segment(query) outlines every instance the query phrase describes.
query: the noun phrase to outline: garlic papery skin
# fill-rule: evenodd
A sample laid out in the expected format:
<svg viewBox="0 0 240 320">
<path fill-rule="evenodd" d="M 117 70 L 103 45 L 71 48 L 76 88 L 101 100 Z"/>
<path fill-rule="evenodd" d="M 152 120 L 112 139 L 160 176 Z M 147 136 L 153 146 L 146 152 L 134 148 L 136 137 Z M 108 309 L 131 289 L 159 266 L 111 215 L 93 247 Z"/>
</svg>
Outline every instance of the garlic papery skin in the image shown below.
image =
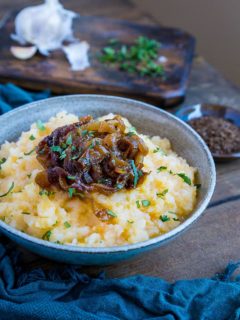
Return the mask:
<svg viewBox="0 0 240 320">
<path fill-rule="evenodd" d="M 62 48 L 71 66 L 71 70 L 76 71 L 82 71 L 89 67 L 90 65 L 88 57 L 88 51 L 90 47 L 88 43 L 85 41 L 81 41 L 83 42 L 78 42 L 70 44 L 67 46 L 63 46 Z"/>
<path fill-rule="evenodd" d="M 29 43 L 35 45 L 42 54 L 48 55 L 49 51 L 61 48 L 63 41 L 68 40 L 72 41 L 74 39 L 72 27 L 73 18 L 77 16 L 73 11 L 65 10 L 58 0 L 45 0 L 44 4 L 36 6 L 28 7 L 19 12 L 15 20 L 15 33 L 12 38 L 22 44 Z"/>
<path fill-rule="evenodd" d="M 34 56 L 37 51 L 37 47 L 36 46 L 26 47 L 12 46 L 11 45 L 10 50 L 14 57 L 15 57 L 21 60 L 25 60 L 29 59 Z"/>
</svg>

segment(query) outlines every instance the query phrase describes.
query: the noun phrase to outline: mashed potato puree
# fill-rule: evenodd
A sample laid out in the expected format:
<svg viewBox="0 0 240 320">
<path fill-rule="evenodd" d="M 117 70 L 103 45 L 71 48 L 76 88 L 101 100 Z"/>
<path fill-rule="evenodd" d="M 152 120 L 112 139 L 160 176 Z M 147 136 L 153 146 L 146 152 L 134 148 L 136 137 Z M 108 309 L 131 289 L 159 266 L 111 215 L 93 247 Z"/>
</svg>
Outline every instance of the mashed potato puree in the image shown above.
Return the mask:
<svg viewBox="0 0 240 320">
<path fill-rule="evenodd" d="M 61 112 L 44 124 L 40 122 L 32 124 L 29 132 L 23 132 L 17 142 L 6 142 L 1 146 L 0 159 L 5 158 L 5 162 L 1 164 L 0 177 L 0 195 L 4 195 L 14 183 L 13 189 L 7 195 L 0 198 L 0 218 L 13 227 L 33 236 L 53 242 L 91 247 L 117 246 L 147 240 L 167 232 L 179 225 L 193 211 L 196 200 L 196 188 L 194 184 L 194 177 L 196 169 L 189 166 L 187 162 L 172 150 L 169 140 L 155 136 L 151 138 L 144 135 L 140 135 L 150 150 L 144 161 L 144 171 L 150 172 L 143 183 L 135 189 L 127 190 L 121 190 L 109 196 L 97 193 L 92 193 L 92 198 L 83 199 L 75 197 L 70 198 L 68 193 L 54 188 L 55 193 L 50 193 L 43 191 L 35 181 L 35 176 L 43 169 L 36 158 L 35 148 L 41 140 L 59 126 L 67 125 L 78 121 L 78 116 Z M 96 207 L 111 210 L 117 216 L 107 222 L 100 221 L 94 214 Z M 126 119 L 127 131 L 135 130 Z M 114 117 L 112 115 L 108 115 L 102 119 Z"/>
</svg>

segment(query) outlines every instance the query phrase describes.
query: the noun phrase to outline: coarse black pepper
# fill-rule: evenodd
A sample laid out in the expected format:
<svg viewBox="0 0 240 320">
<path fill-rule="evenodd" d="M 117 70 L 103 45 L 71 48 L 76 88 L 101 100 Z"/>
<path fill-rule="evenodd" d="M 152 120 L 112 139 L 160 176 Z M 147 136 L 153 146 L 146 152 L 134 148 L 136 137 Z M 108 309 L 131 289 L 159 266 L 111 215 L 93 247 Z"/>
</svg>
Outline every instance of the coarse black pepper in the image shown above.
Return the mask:
<svg viewBox="0 0 240 320">
<path fill-rule="evenodd" d="M 212 153 L 216 154 L 220 154 L 220 155 L 233 153 L 240 152 L 240 128 L 236 126 L 236 125 L 225 119 L 211 116 L 204 116 L 204 117 L 193 119 L 188 122 L 200 135 L 205 141 Z"/>
</svg>

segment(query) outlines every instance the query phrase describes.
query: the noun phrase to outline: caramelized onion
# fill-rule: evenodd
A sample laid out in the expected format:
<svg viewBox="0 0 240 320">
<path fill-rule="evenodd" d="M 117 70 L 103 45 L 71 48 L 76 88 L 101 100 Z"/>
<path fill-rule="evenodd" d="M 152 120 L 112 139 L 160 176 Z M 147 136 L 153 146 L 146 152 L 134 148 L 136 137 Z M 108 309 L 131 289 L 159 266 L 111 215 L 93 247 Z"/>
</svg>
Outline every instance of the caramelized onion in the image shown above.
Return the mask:
<svg viewBox="0 0 240 320">
<path fill-rule="evenodd" d="M 62 189 L 67 191 L 69 188 L 73 188 L 75 193 L 88 193 L 94 191 L 102 193 L 109 194 L 125 188 L 129 189 L 137 187 L 138 184 L 142 182 L 147 173 L 142 171 L 144 156 L 148 153 L 148 149 L 143 140 L 136 134 L 129 134 L 125 133 L 125 125 L 121 116 L 117 115 L 113 119 L 103 120 L 104 121 L 95 120 L 90 116 L 86 116 L 79 119 L 79 122 L 58 128 L 40 142 L 37 148 L 37 158 L 44 170 L 36 176 L 36 181 L 41 187 L 45 188 L 51 185 L 55 185 Z"/>
</svg>

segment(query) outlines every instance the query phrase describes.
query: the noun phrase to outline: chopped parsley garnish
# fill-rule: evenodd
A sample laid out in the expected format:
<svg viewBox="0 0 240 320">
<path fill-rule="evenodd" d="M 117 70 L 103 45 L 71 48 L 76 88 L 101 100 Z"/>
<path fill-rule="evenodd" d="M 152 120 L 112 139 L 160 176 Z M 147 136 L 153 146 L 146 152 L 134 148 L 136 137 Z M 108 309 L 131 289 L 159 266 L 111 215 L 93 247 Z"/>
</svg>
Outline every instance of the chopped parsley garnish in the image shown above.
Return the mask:
<svg viewBox="0 0 240 320">
<path fill-rule="evenodd" d="M 40 189 L 39 195 L 44 196 L 42 195 L 50 196 L 55 194 L 55 192 L 46 190 L 47 189 L 42 189 L 41 191 Z"/>
<path fill-rule="evenodd" d="M 107 46 L 103 48 L 102 53 L 99 58 L 100 62 L 110 64 L 116 65 L 120 70 L 126 71 L 129 73 L 135 73 L 143 76 L 145 75 L 153 77 L 159 76 L 163 76 L 164 70 L 162 64 L 158 63 L 157 59 L 159 54 L 160 43 L 157 41 L 143 36 L 139 36 L 132 45 L 127 45 L 120 43 L 117 39 L 113 41 L 109 41 Z"/>
<path fill-rule="evenodd" d="M 136 202 L 137 208 L 140 208 L 140 201 L 138 199 Z"/>
<path fill-rule="evenodd" d="M 45 240 L 49 241 L 52 233 L 51 230 L 49 230 L 43 234 L 42 239 Z"/>
<path fill-rule="evenodd" d="M 36 123 L 37 127 L 40 131 L 44 131 L 46 128 L 42 121 L 40 120 L 39 119 Z"/>
<path fill-rule="evenodd" d="M 167 167 L 165 166 L 159 166 L 161 167 L 157 168 L 157 172 L 161 172 L 167 170 Z"/>
<path fill-rule="evenodd" d="M 6 158 L 2 158 L 1 160 L 0 158 L 0 171 L 2 169 L 1 166 L 3 164 L 8 160 Z"/>
<path fill-rule="evenodd" d="M 67 175 L 69 176 L 66 177 L 70 180 L 75 180 L 76 178 L 76 176 Z"/>
<path fill-rule="evenodd" d="M 143 207 L 147 207 L 150 206 L 151 202 L 148 200 L 142 200 L 141 202 Z"/>
<path fill-rule="evenodd" d="M 71 199 L 76 191 L 76 189 L 74 188 L 69 188 L 68 190 L 69 196 Z"/>
<path fill-rule="evenodd" d="M 173 220 L 176 221 L 180 221 L 178 218 L 174 217 Z"/>
<path fill-rule="evenodd" d="M 31 151 L 24 153 L 25 156 L 30 155 L 34 152 L 35 152 L 36 148 L 32 149 Z"/>
<path fill-rule="evenodd" d="M 183 173 L 178 173 L 177 175 L 182 178 L 184 182 L 191 186 L 192 182 L 191 184 L 191 179 Z"/>
<path fill-rule="evenodd" d="M 61 153 L 62 152 L 62 148 L 59 146 L 52 146 L 50 147 L 51 151 Z"/>
<path fill-rule="evenodd" d="M 135 222 L 132 220 L 127 220 L 127 222 L 131 224 Z"/>
<path fill-rule="evenodd" d="M 70 228 L 71 226 L 71 224 L 67 221 L 65 221 L 64 224 L 65 228 Z"/>
<path fill-rule="evenodd" d="M 5 197 L 6 196 L 13 190 L 14 186 L 14 182 L 13 181 L 7 192 L 1 195 L 0 196 L 1 197 Z"/>
<path fill-rule="evenodd" d="M 69 188 L 68 191 L 69 197 L 72 198 L 74 196 L 78 196 L 82 198 L 84 198 L 84 194 L 83 194 L 79 192 L 77 192 L 75 188 Z"/>
<path fill-rule="evenodd" d="M 59 159 L 62 160 L 66 158 L 66 156 L 67 156 L 65 151 L 63 151 L 60 156 Z"/>
<path fill-rule="evenodd" d="M 29 138 L 29 140 L 33 141 L 34 140 L 36 139 L 35 136 L 31 135 Z"/>
<path fill-rule="evenodd" d="M 30 179 L 32 175 L 32 173 L 28 174 L 27 173 L 27 177 Z"/>
<path fill-rule="evenodd" d="M 160 219 L 162 222 L 166 222 L 170 220 L 170 219 L 171 218 L 166 215 L 162 215 L 161 214 Z"/>
<path fill-rule="evenodd" d="M 160 147 L 156 147 L 153 151 L 153 153 L 161 153 L 162 155 L 166 155 L 166 154 Z"/>
<path fill-rule="evenodd" d="M 135 165 L 134 160 L 130 160 L 131 165 L 133 170 L 134 176 L 134 188 L 136 188 L 138 181 L 139 177 L 137 169 Z"/>
<path fill-rule="evenodd" d="M 82 130 L 81 134 L 84 138 L 85 135 L 87 135 L 88 131 L 89 130 Z"/>
<path fill-rule="evenodd" d="M 58 240 L 53 243 L 55 243 L 61 245 L 63 245 L 63 242 L 61 242 Z"/>
<path fill-rule="evenodd" d="M 132 137 L 130 136 L 136 135 L 136 132 L 129 132 L 128 131 L 127 136 Z"/>
<path fill-rule="evenodd" d="M 117 217 L 117 214 L 114 212 L 110 210 L 107 210 L 107 214 L 113 217 Z"/>
<path fill-rule="evenodd" d="M 31 213 L 23 211 L 23 212 L 20 213 L 27 215 L 30 215 Z"/>
<path fill-rule="evenodd" d="M 163 190 L 162 192 L 156 193 L 157 197 L 159 197 L 163 199 L 166 194 L 168 193 L 168 189 Z"/>
<path fill-rule="evenodd" d="M 66 144 L 69 145 L 67 146 L 72 145 L 72 135 L 71 134 L 67 137 Z"/>
</svg>

